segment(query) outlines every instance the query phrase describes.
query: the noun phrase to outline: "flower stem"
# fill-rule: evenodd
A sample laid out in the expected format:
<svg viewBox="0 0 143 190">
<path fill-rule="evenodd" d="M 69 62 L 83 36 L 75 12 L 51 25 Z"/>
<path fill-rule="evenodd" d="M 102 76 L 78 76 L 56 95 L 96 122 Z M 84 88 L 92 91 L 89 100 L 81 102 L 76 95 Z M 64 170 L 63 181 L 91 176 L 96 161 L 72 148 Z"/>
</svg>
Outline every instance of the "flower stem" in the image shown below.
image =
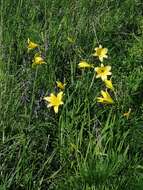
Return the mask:
<svg viewBox="0 0 143 190">
<path fill-rule="evenodd" d="M 89 92 L 90 90 L 93 85 L 95 78 L 95 73 L 94 73 L 90 86 L 88 90 Z"/>
<path fill-rule="evenodd" d="M 32 96 L 30 108 L 29 121 L 29 127 L 30 125 L 30 124 L 32 116 L 33 105 L 35 97 L 35 92 L 36 82 L 38 71 L 38 67 L 36 67 L 36 69 L 34 79 L 32 92 Z"/>
</svg>

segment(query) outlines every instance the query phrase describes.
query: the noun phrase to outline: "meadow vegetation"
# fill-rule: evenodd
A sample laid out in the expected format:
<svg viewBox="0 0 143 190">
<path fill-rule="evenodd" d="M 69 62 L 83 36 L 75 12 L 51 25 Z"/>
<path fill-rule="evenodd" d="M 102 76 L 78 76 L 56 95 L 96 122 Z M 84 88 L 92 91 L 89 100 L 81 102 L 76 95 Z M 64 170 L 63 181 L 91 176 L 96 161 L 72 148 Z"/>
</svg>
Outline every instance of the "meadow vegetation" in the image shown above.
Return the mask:
<svg viewBox="0 0 143 190">
<path fill-rule="evenodd" d="M 27 0 L 1 0 L 0 5 L 0 124 L 0 190 L 121 190 L 143 190 L 143 185 L 143 4 L 142 0 Z M 109 98 L 104 103 L 101 94 L 101 90 L 106 91 L 107 86 L 101 78 L 96 78 L 101 63 L 111 67 L 112 75 L 108 73 L 112 81 L 114 90 L 108 82 L 108 91 L 113 101 Z M 95 54 L 95 49 L 101 45 L 108 50 L 108 58 L 100 59 Z M 30 41 L 38 45 L 28 50 Z M 59 81 L 66 84 L 63 87 Z M 89 64 L 85 66 L 85 62 Z"/>
</svg>

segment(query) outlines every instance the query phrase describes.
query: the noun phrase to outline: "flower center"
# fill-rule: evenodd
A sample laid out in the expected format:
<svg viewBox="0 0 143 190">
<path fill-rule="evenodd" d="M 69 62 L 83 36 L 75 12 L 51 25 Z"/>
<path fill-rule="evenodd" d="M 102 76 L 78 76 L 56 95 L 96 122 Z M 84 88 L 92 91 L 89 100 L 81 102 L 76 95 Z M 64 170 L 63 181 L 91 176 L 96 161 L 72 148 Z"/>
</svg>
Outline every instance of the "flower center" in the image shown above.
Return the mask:
<svg viewBox="0 0 143 190">
<path fill-rule="evenodd" d="M 102 53 L 102 48 L 98 48 L 100 49 L 97 49 L 97 55 L 99 55 L 99 57 Z"/>
<path fill-rule="evenodd" d="M 53 105 L 57 106 L 60 105 L 60 101 L 59 98 L 56 97 L 53 102 Z"/>
<path fill-rule="evenodd" d="M 101 74 L 105 72 L 105 69 L 104 68 L 100 68 L 100 72 Z"/>
</svg>

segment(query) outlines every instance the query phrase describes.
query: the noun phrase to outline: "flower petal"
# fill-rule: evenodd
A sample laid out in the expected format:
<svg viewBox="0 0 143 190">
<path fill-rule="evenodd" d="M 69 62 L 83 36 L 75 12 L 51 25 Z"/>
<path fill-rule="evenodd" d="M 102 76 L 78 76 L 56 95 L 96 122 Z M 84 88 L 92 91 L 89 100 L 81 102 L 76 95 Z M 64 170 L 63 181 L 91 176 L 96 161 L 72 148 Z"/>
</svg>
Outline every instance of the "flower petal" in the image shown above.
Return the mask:
<svg viewBox="0 0 143 190">
<path fill-rule="evenodd" d="M 112 75 L 112 72 L 108 72 L 108 75 Z"/>
<path fill-rule="evenodd" d="M 107 75 L 104 75 L 100 76 L 102 80 L 102 81 L 107 80 Z"/>
<path fill-rule="evenodd" d="M 103 61 L 103 56 L 99 56 L 99 59 L 102 63 Z"/>
<path fill-rule="evenodd" d="M 96 78 L 100 78 L 101 77 L 98 73 L 96 76 Z"/>
<path fill-rule="evenodd" d="M 104 58 L 108 58 L 108 55 L 104 55 Z"/>
<path fill-rule="evenodd" d="M 99 67 L 95 67 L 95 68 L 96 73 L 99 69 Z"/>
<path fill-rule="evenodd" d="M 110 80 L 106 80 L 104 81 L 107 88 L 112 89 L 110 90 L 114 90 L 114 89 L 111 79 Z"/>
<path fill-rule="evenodd" d="M 107 48 L 103 48 L 103 51 L 102 49 L 103 54 L 107 54 L 108 50 Z"/>
<path fill-rule="evenodd" d="M 54 109 L 55 113 L 58 113 L 58 107 L 60 106 L 54 106 Z"/>
<path fill-rule="evenodd" d="M 104 99 L 105 97 L 106 99 L 107 95 L 106 92 L 102 90 L 101 89 L 101 93 Z"/>
<path fill-rule="evenodd" d="M 47 96 L 48 97 L 45 97 L 42 99 L 48 102 L 50 101 L 51 97 Z"/>
<path fill-rule="evenodd" d="M 48 104 L 47 107 L 48 108 L 54 106 L 52 104 Z"/>
<path fill-rule="evenodd" d="M 104 99 L 100 97 L 97 97 L 97 102 L 99 102 L 103 103 L 104 101 Z"/>
<path fill-rule="evenodd" d="M 61 100 L 63 96 L 63 92 L 62 91 L 58 93 L 57 97 L 60 101 Z"/>
<path fill-rule="evenodd" d="M 111 66 L 106 66 L 107 71 L 110 71 L 111 70 Z"/>
</svg>

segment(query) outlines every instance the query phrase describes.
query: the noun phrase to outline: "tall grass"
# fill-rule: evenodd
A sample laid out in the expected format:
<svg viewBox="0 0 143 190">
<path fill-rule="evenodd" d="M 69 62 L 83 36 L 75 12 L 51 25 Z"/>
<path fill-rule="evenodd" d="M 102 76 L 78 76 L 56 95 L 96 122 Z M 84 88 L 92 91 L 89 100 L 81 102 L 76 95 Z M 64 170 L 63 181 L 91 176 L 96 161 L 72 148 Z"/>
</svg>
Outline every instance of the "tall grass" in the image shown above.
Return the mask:
<svg viewBox="0 0 143 190">
<path fill-rule="evenodd" d="M 0 138 L 0 190 L 65 190 L 106 190 L 117 189 L 142 190 L 143 184 L 143 162 L 142 158 L 143 146 L 143 123 L 142 114 L 143 102 L 142 93 L 143 69 L 142 64 L 143 42 L 143 5 L 141 0 L 103 0 L 93 0 L 89 1 L 85 0 L 74 1 L 62 0 L 42 0 L 38 1 L 22 0 L 13 1 L 9 0 L 1 0 L 0 5 L 1 14 L 0 29 Z M 96 102 L 96 97 L 100 95 L 100 91 L 103 87 L 102 83 L 98 80 L 93 80 L 93 72 L 90 70 L 82 72 L 76 66 L 82 59 L 99 66 L 99 62 L 95 60 L 91 54 L 100 43 L 109 49 L 109 58 L 106 63 L 112 65 L 112 77 L 115 88 L 115 95 L 116 103 L 112 106 L 102 106 Z M 64 106 L 59 108 L 59 113 L 55 114 L 52 109 L 48 109 L 43 99 L 43 97 L 56 90 L 56 80 L 66 81 L 66 87 L 64 93 Z M 42 46 L 42 55 L 46 61 L 46 65 L 41 65 L 35 68 L 31 67 L 33 57 L 35 52 L 27 52 L 27 39 L 29 38 Z M 128 120 L 123 114 L 127 112 L 130 107 L 132 111 Z"/>
</svg>

